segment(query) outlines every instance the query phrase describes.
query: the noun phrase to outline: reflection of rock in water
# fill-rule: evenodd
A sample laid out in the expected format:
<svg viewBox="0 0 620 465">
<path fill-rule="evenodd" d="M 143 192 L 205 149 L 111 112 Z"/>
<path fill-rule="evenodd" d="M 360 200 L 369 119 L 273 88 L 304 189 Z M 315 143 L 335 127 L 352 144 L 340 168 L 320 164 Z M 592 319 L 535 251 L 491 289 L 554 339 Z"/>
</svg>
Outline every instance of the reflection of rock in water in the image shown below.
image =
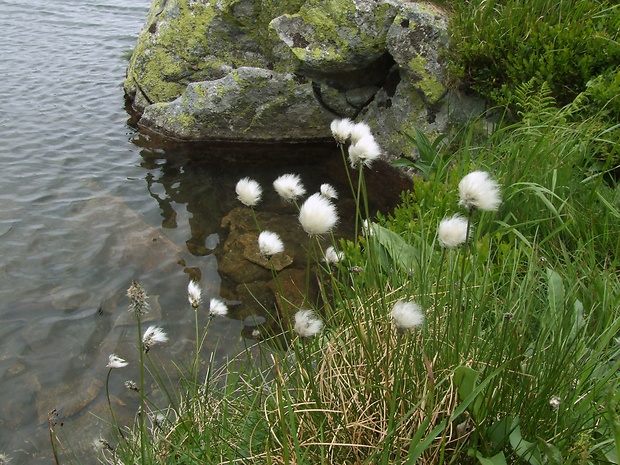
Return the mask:
<svg viewBox="0 0 620 465">
<path fill-rule="evenodd" d="M 295 213 L 254 212 L 250 208 L 237 207 L 223 218 L 222 222 L 225 238 L 216 251 L 222 282 L 221 294 L 228 299 L 241 301 L 241 305 L 235 311 L 234 318 L 250 321 L 257 317 L 264 317 L 271 326 L 287 328 L 290 317 L 300 308 L 316 308 L 318 304 L 318 292 L 316 282 L 316 267 L 312 266 L 309 279 L 307 279 L 307 250 L 311 244 L 311 240 L 300 226 Z M 258 250 L 258 232 L 257 221 L 262 231 L 267 230 L 277 233 L 284 243 L 285 250 L 268 260 L 261 256 Z M 330 244 L 327 237 L 322 242 L 322 250 Z M 316 260 L 311 257 L 311 264 Z"/>
</svg>

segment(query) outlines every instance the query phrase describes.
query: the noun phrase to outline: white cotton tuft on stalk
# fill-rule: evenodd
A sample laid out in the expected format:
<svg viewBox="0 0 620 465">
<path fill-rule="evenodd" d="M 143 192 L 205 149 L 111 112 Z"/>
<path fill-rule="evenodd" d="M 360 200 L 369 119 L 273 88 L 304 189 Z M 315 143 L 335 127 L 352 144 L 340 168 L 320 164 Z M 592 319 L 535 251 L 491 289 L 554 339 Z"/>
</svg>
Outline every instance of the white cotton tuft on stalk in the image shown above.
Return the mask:
<svg viewBox="0 0 620 465">
<path fill-rule="evenodd" d="M 202 298 L 201 296 L 202 292 L 200 285 L 196 282 L 192 280 L 188 285 L 188 299 L 191 306 L 196 309 L 200 306 Z"/>
<path fill-rule="evenodd" d="M 312 337 L 319 333 L 323 327 L 323 321 L 319 318 L 313 310 L 299 310 L 294 317 L 294 330 L 300 337 Z"/>
<path fill-rule="evenodd" d="M 274 232 L 265 230 L 261 232 L 258 238 L 259 250 L 262 255 L 267 258 L 271 256 L 284 251 L 284 245 L 278 234 Z"/>
<path fill-rule="evenodd" d="M 400 300 L 393 305 L 392 315 L 394 322 L 399 329 L 408 329 L 422 326 L 425 320 L 425 318 L 420 306 L 416 302 Z"/>
<path fill-rule="evenodd" d="M 459 190 L 460 198 L 459 204 L 465 206 L 469 211 L 476 209 L 486 211 L 495 211 L 499 208 L 501 201 L 500 189 L 498 183 L 490 177 L 488 173 L 483 171 L 474 171 L 463 177 L 458 186 Z"/>
<path fill-rule="evenodd" d="M 299 176 L 295 174 L 285 174 L 278 177 L 273 183 L 274 188 L 283 200 L 291 202 L 304 195 L 306 191 Z"/>
<path fill-rule="evenodd" d="M 304 230 L 311 236 L 319 236 L 330 232 L 338 222 L 338 217 L 335 205 L 333 204 L 319 193 L 315 193 L 306 200 L 301 206 L 299 216 L 299 220 Z"/>
<path fill-rule="evenodd" d="M 330 126 L 331 131 L 334 138 L 338 144 L 342 145 L 346 143 L 350 136 L 354 125 L 350 119 L 346 118 L 340 119 L 333 120 Z"/>
<path fill-rule="evenodd" d="M 438 240 L 441 246 L 447 248 L 455 248 L 467 241 L 468 220 L 459 215 L 455 215 L 451 217 L 443 219 L 440 223 L 438 230 Z M 469 233 L 471 237 L 471 228 Z"/>
<path fill-rule="evenodd" d="M 238 181 L 236 185 L 236 191 L 239 201 L 248 207 L 252 207 L 257 205 L 261 198 L 262 194 L 262 189 L 260 185 L 256 181 L 247 177 Z"/>
</svg>

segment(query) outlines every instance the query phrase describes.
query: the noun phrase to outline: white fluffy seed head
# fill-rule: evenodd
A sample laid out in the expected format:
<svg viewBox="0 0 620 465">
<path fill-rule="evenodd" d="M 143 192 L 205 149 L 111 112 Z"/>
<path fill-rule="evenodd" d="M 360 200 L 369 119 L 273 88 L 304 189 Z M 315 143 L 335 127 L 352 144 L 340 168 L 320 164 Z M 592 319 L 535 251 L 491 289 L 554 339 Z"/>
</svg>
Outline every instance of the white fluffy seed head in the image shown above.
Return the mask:
<svg viewBox="0 0 620 465">
<path fill-rule="evenodd" d="M 266 257 L 269 257 L 278 253 L 282 252 L 284 249 L 284 245 L 278 234 L 274 232 L 265 230 L 261 232 L 258 238 L 259 249 L 261 254 Z"/>
<path fill-rule="evenodd" d="M 168 338 L 165 332 L 160 327 L 154 326 L 150 326 L 145 332 L 142 339 L 144 349 L 147 353 L 151 347 L 158 343 L 163 343 L 168 341 Z"/>
<path fill-rule="evenodd" d="M 349 118 L 345 118 L 343 119 L 336 119 L 331 122 L 330 127 L 333 136 L 337 143 L 341 145 L 347 141 L 351 134 L 354 124 Z"/>
<path fill-rule="evenodd" d="M 114 354 L 110 354 L 112 355 L 109 355 L 109 360 L 107 365 L 105 366 L 108 368 L 115 369 L 124 367 L 128 365 L 128 363 L 123 359 Z"/>
<path fill-rule="evenodd" d="M 239 200 L 246 206 L 251 207 L 257 205 L 261 198 L 262 194 L 262 189 L 258 183 L 254 180 L 247 177 L 238 181 L 236 185 L 236 192 Z"/>
<path fill-rule="evenodd" d="M 338 217 L 335 205 L 333 204 L 319 193 L 315 193 L 304 202 L 300 209 L 299 220 L 304 230 L 311 236 L 323 235 L 331 231 L 338 221 Z"/>
<path fill-rule="evenodd" d="M 202 298 L 202 291 L 200 285 L 195 281 L 191 280 L 188 285 L 188 299 L 191 306 L 196 309 L 200 306 Z"/>
<path fill-rule="evenodd" d="M 209 310 L 210 316 L 225 316 L 228 312 L 228 308 L 224 302 L 216 298 L 212 298 L 210 301 L 210 306 Z"/>
<path fill-rule="evenodd" d="M 330 246 L 325 250 L 324 255 L 324 260 L 328 265 L 333 264 L 335 264 L 341 261 L 344 257 L 344 253 L 341 251 L 336 251 L 336 249 L 332 246 Z"/>
<path fill-rule="evenodd" d="M 323 327 L 323 321 L 319 318 L 313 310 L 299 310 L 294 317 L 294 330 L 300 337 L 312 337 L 319 333 Z"/>
<path fill-rule="evenodd" d="M 416 302 L 400 300 L 393 305 L 392 316 L 396 326 L 400 329 L 407 329 L 421 326 L 424 322 L 425 319 L 420 306 Z"/>
<path fill-rule="evenodd" d="M 549 405 L 552 410 L 556 410 L 560 407 L 562 399 L 558 396 L 555 396 L 555 395 L 551 397 L 549 401 Z"/>
<path fill-rule="evenodd" d="M 372 137 L 372 133 L 369 125 L 363 122 L 358 122 L 360 123 L 353 124 L 351 130 L 350 136 L 351 140 L 351 144 L 355 145 L 363 138 L 368 136 Z"/>
<path fill-rule="evenodd" d="M 322 196 L 329 200 L 336 199 L 338 198 L 338 194 L 336 190 L 331 184 L 325 183 L 320 186 L 320 192 Z"/>
<path fill-rule="evenodd" d="M 368 134 L 360 139 L 349 147 L 349 161 L 352 167 L 356 168 L 360 163 L 367 167 L 370 167 L 373 161 L 380 157 L 381 153 L 381 149 L 371 134 Z"/>
<path fill-rule="evenodd" d="M 299 176 L 295 174 L 285 174 L 278 177 L 273 183 L 273 185 L 278 194 L 286 201 L 293 201 L 305 194 L 306 191 Z"/>
<path fill-rule="evenodd" d="M 438 230 L 438 240 L 441 246 L 447 248 L 455 248 L 466 242 L 468 238 L 467 236 L 468 220 L 459 215 L 455 215 L 451 217 L 443 219 L 440 223 Z M 472 232 L 470 228 L 470 237 Z"/>
<path fill-rule="evenodd" d="M 470 210 L 475 209 L 486 211 L 495 211 L 499 208 L 501 201 L 500 188 L 496 181 L 491 178 L 487 172 L 481 171 L 474 171 L 463 177 L 459 184 L 460 204 Z"/>
<path fill-rule="evenodd" d="M 375 235 L 377 228 L 377 224 L 367 219 L 364 219 L 362 223 L 362 234 L 366 237 L 370 237 Z"/>
</svg>

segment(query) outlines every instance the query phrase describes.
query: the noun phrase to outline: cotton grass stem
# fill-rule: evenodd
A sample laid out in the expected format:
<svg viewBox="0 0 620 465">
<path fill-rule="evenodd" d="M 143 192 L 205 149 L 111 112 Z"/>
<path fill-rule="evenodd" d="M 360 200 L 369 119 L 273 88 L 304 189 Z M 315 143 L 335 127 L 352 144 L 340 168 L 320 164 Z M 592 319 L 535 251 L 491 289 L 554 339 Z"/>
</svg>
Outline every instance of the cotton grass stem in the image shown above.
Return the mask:
<svg viewBox="0 0 620 465">
<path fill-rule="evenodd" d="M 463 327 L 464 317 L 467 317 L 468 303 L 469 299 L 465 297 L 465 302 L 463 302 L 463 291 L 465 284 L 465 275 L 466 263 L 469 258 L 469 251 L 472 250 L 472 256 L 473 254 L 473 247 L 470 246 L 469 241 L 465 241 L 464 248 L 461 258 L 461 266 L 458 291 L 456 304 L 456 308 L 451 308 L 453 325 L 455 349 L 457 363 L 460 363 L 461 331 Z M 466 238 L 469 238 L 471 233 L 471 226 L 474 208 L 469 208 L 468 210 Z"/>
</svg>

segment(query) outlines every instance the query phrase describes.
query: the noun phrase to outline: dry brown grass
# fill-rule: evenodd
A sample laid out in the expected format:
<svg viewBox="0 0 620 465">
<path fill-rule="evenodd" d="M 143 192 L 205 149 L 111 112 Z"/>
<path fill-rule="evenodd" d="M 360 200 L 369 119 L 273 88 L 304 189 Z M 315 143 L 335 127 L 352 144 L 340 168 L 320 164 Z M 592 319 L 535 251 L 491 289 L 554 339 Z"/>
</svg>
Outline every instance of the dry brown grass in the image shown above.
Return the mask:
<svg viewBox="0 0 620 465">
<path fill-rule="evenodd" d="M 358 302 L 353 312 L 366 312 L 357 325 L 344 325 L 330 335 L 315 353 L 305 354 L 307 363 L 312 363 L 312 370 L 304 370 L 304 362 L 283 368 L 278 365 L 271 402 L 267 402 L 264 414 L 279 447 L 271 452 L 272 463 L 298 463 L 290 457 L 285 458 L 281 451 L 294 451 L 296 446 L 303 454 L 305 463 L 372 464 L 384 453 L 388 455 L 390 463 L 405 463 L 413 436 L 424 427 L 423 439 L 438 425 L 452 414 L 457 404 L 457 395 L 452 386 L 451 372 L 439 370 L 433 366 L 436 360 L 430 360 L 423 354 L 422 333 L 398 333 L 392 325 L 390 318 L 372 305 L 365 306 Z M 466 432 L 448 428 L 430 446 L 417 463 L 437 463 L 439 455 L 454 448 Z M 283 411 L 282 398 L 286 404 Z"/>
</svg>

